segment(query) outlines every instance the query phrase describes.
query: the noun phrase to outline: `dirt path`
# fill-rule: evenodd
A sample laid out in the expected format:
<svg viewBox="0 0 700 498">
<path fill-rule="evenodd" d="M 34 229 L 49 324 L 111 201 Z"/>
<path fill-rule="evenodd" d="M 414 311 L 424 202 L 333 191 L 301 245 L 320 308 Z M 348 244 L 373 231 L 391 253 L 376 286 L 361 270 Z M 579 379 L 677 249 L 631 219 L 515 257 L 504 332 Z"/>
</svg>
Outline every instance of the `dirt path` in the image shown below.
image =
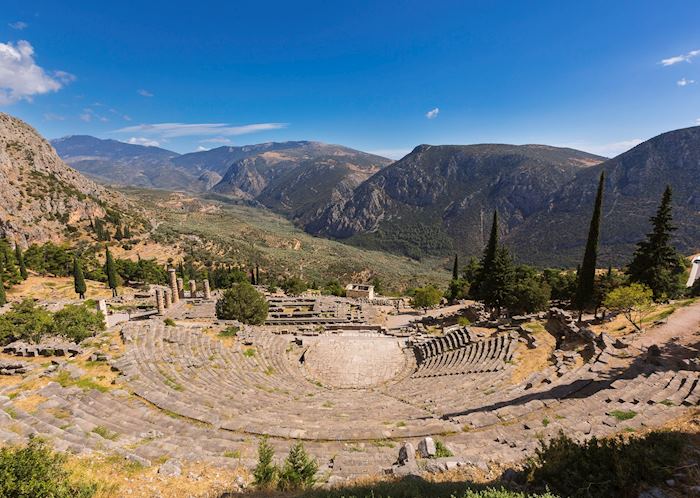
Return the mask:
<svg viewBox="0 0 700 498">
<path fill-rule="evenodd" d="M 643 349 L 655 344 L 660 346 L 669 343 L 673 337 L 679 338 L 674 342 L 678 344 L 694 344 L 700 342 L 700 300 L 688 306 L 684 307 L 678 309 L 668 317 L 666 323 L 660 325 L 649 329 L 635 338 L 631 343 L 635 347 Z"/>
</svg>

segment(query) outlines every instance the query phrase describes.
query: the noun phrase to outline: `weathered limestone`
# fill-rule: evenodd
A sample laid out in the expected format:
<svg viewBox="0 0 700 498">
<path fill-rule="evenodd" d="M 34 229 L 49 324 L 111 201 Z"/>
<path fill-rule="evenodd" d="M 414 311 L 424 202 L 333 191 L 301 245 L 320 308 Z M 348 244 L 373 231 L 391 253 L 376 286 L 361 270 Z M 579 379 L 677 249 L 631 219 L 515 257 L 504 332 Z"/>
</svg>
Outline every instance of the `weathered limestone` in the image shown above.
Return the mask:
<svg viewBox="0 0 700 498">
<path fill-rule="evenodd" d="M 181 278 L 177 278 L 177 290 L 179 297 L 179 298 L 184 299 L 184 280 Z"/>
<path fill-rule="evenodd" d="M 204 299 L 211 299 L 211 294 L 210 287 L 208 279 L 204 279 L 203 282 L 203 287 Z"/>
<path fill-rule="evenodd" d="M 99 299 L 97 302 L 97 310 L 103 314 L 105 318 L 106 318 L 108 314 L 108 310 L 106 300 L 104 299 Z"/>
<path fill-rule="evenodd" d="M 418 446 L 418 450 L 422 458 L 428 458 L 436 456 L 436 446 L 435 442 L 432 437 L 425 437 L 419 442 Z"/>
<path fill-rule="evenodd" d="M 172 294 L 170 289 L 165 287 L 164 292 L 164 307 L 167 309 L 171 307 L 172 303 Z"/>
<path fill-rule="evenodd" d="M 192 279 L 192 280 L 189 281 L 190 293 L 190 297 L 195 299 L 197 290 L 196 281 Z"/>
<path fill-rule="evenodd" d="M 163 315 L 164 313 L 165 306 L 164 305 L 164 301 L 163 290 L 159 288 L 156 288 L 155 292 L 155 296 L 156 304 L 158 315 Z"/>
<path fill-rule="evenodd" d="M 168 269 L 169 277 L 169 281 L 173 304 L 176 304 L 179 300 L 179 295 L 178 280 L 176 274 L 176 270 L 173 268 Z"/>
</svg>

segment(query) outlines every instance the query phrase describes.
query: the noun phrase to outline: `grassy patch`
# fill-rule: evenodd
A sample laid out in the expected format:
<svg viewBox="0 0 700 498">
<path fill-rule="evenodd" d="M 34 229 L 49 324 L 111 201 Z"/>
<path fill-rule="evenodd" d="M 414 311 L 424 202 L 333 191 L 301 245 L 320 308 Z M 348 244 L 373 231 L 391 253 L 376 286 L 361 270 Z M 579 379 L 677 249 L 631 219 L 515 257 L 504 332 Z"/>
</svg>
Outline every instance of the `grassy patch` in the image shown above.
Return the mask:
<svg viewBox="0 0 700 498">
<path fill-rule="evenodd" d="M 243 355 L 246 357 L 251 358 L 255 356 L 256 352 L 257 351 L 253 348 L 248 348 L 243 351 Z"/>
<path fill-rule="evenodd" d="M 608 414 L 613 417 L 619 421 L 625 421 L 634 418 L 638 413 L 633 410 L 614 410 Z"/>
<path fill-rule="evenodd" d="M 99 425 L 95 427 L 91 432 L 95 433 L 103 438 L 108 440 L 115 441 L 119 438 L 119 434 L 110 430 L 104 426 Z"/>
</svg>

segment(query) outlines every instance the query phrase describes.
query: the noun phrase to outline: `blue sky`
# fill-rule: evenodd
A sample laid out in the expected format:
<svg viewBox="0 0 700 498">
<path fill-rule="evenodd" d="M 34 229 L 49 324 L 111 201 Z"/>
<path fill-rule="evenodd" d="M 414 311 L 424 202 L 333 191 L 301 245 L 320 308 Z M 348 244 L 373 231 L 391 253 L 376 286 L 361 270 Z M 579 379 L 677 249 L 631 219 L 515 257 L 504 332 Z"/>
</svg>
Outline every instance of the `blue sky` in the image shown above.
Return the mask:
<svg viewBox="0 0 700 498">
<path fill-rule="evenodd" d="M 181 152 L 224 145 L 300 139 L 321 140 L 399 158 L 419 143 L 542 143 L 570 146 L 610 156 L 663 131 L 696 125 L 700 116 L 700 1 L 454 1 L 314 1 L 196 2 L 124 1 L 114 2 L 4 0 L 0 15 L 0 110 L 26 120 L 49 138 L 78 133 L 160 146 Z"/>
</svg>

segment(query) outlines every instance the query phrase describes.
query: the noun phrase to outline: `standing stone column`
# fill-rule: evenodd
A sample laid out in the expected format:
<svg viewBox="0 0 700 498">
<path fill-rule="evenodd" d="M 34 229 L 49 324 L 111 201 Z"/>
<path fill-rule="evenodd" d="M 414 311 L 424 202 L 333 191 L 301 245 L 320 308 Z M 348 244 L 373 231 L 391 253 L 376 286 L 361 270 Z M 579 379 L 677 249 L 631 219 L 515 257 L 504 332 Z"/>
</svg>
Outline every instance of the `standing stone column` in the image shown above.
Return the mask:
<svg viewBox="0 0 700 498">
<path fill-rule="evenodd" d="M 207 300 L 211 299 L 211 294 L 210 287 L 208 279 L 204 279 L 203 282 L 203 287 L 204 299 L 208 299 Z"/>
<path fill-rule="evenodd" d="M 97 310 L 103 314 L 105 318 L 106 318 L 108 314 L 108 310 L 106 300 L 104 299 L 99 299 L 97 302 Z"/>
<path fill-rule="evenodd" d="M 190 296 L 191 298 L 195 298 L 196 296 L 196 291 L 197 289 L 195 280 L 190 280 L 189 282 L 190 292 Z"/>
<path fill-rule="evenodd" d="M 179 300 L 179 294 L 177 281 L 176 270 L 173 268 L 168 269 L 169 277 L 170 289 L 171 291 L 173 304 L 176 304 Z"/>
<path fill-rule="evenodd" d="M 181 299 L 184 299 L 185 295 L 184 294 L 184 282 L 182 278 L 177 278 L 177 286 L 178 294 Z"/>
<path fill-rule="evenodd" d="M 163 315 L 164 313 L 164 307 L 163 290 L 159 288 L 156 288 L 155 293 L 156 304 L 158 315 Z"/>
<path fill-rule="evenodd" d="M 166 309 L 171 307 L 170 306 L 172 305 L 172 301 L 171 292 L 169 288 L 165 288 L 163 289 L 164 295 L 164 306 Z"/>
</svg>

